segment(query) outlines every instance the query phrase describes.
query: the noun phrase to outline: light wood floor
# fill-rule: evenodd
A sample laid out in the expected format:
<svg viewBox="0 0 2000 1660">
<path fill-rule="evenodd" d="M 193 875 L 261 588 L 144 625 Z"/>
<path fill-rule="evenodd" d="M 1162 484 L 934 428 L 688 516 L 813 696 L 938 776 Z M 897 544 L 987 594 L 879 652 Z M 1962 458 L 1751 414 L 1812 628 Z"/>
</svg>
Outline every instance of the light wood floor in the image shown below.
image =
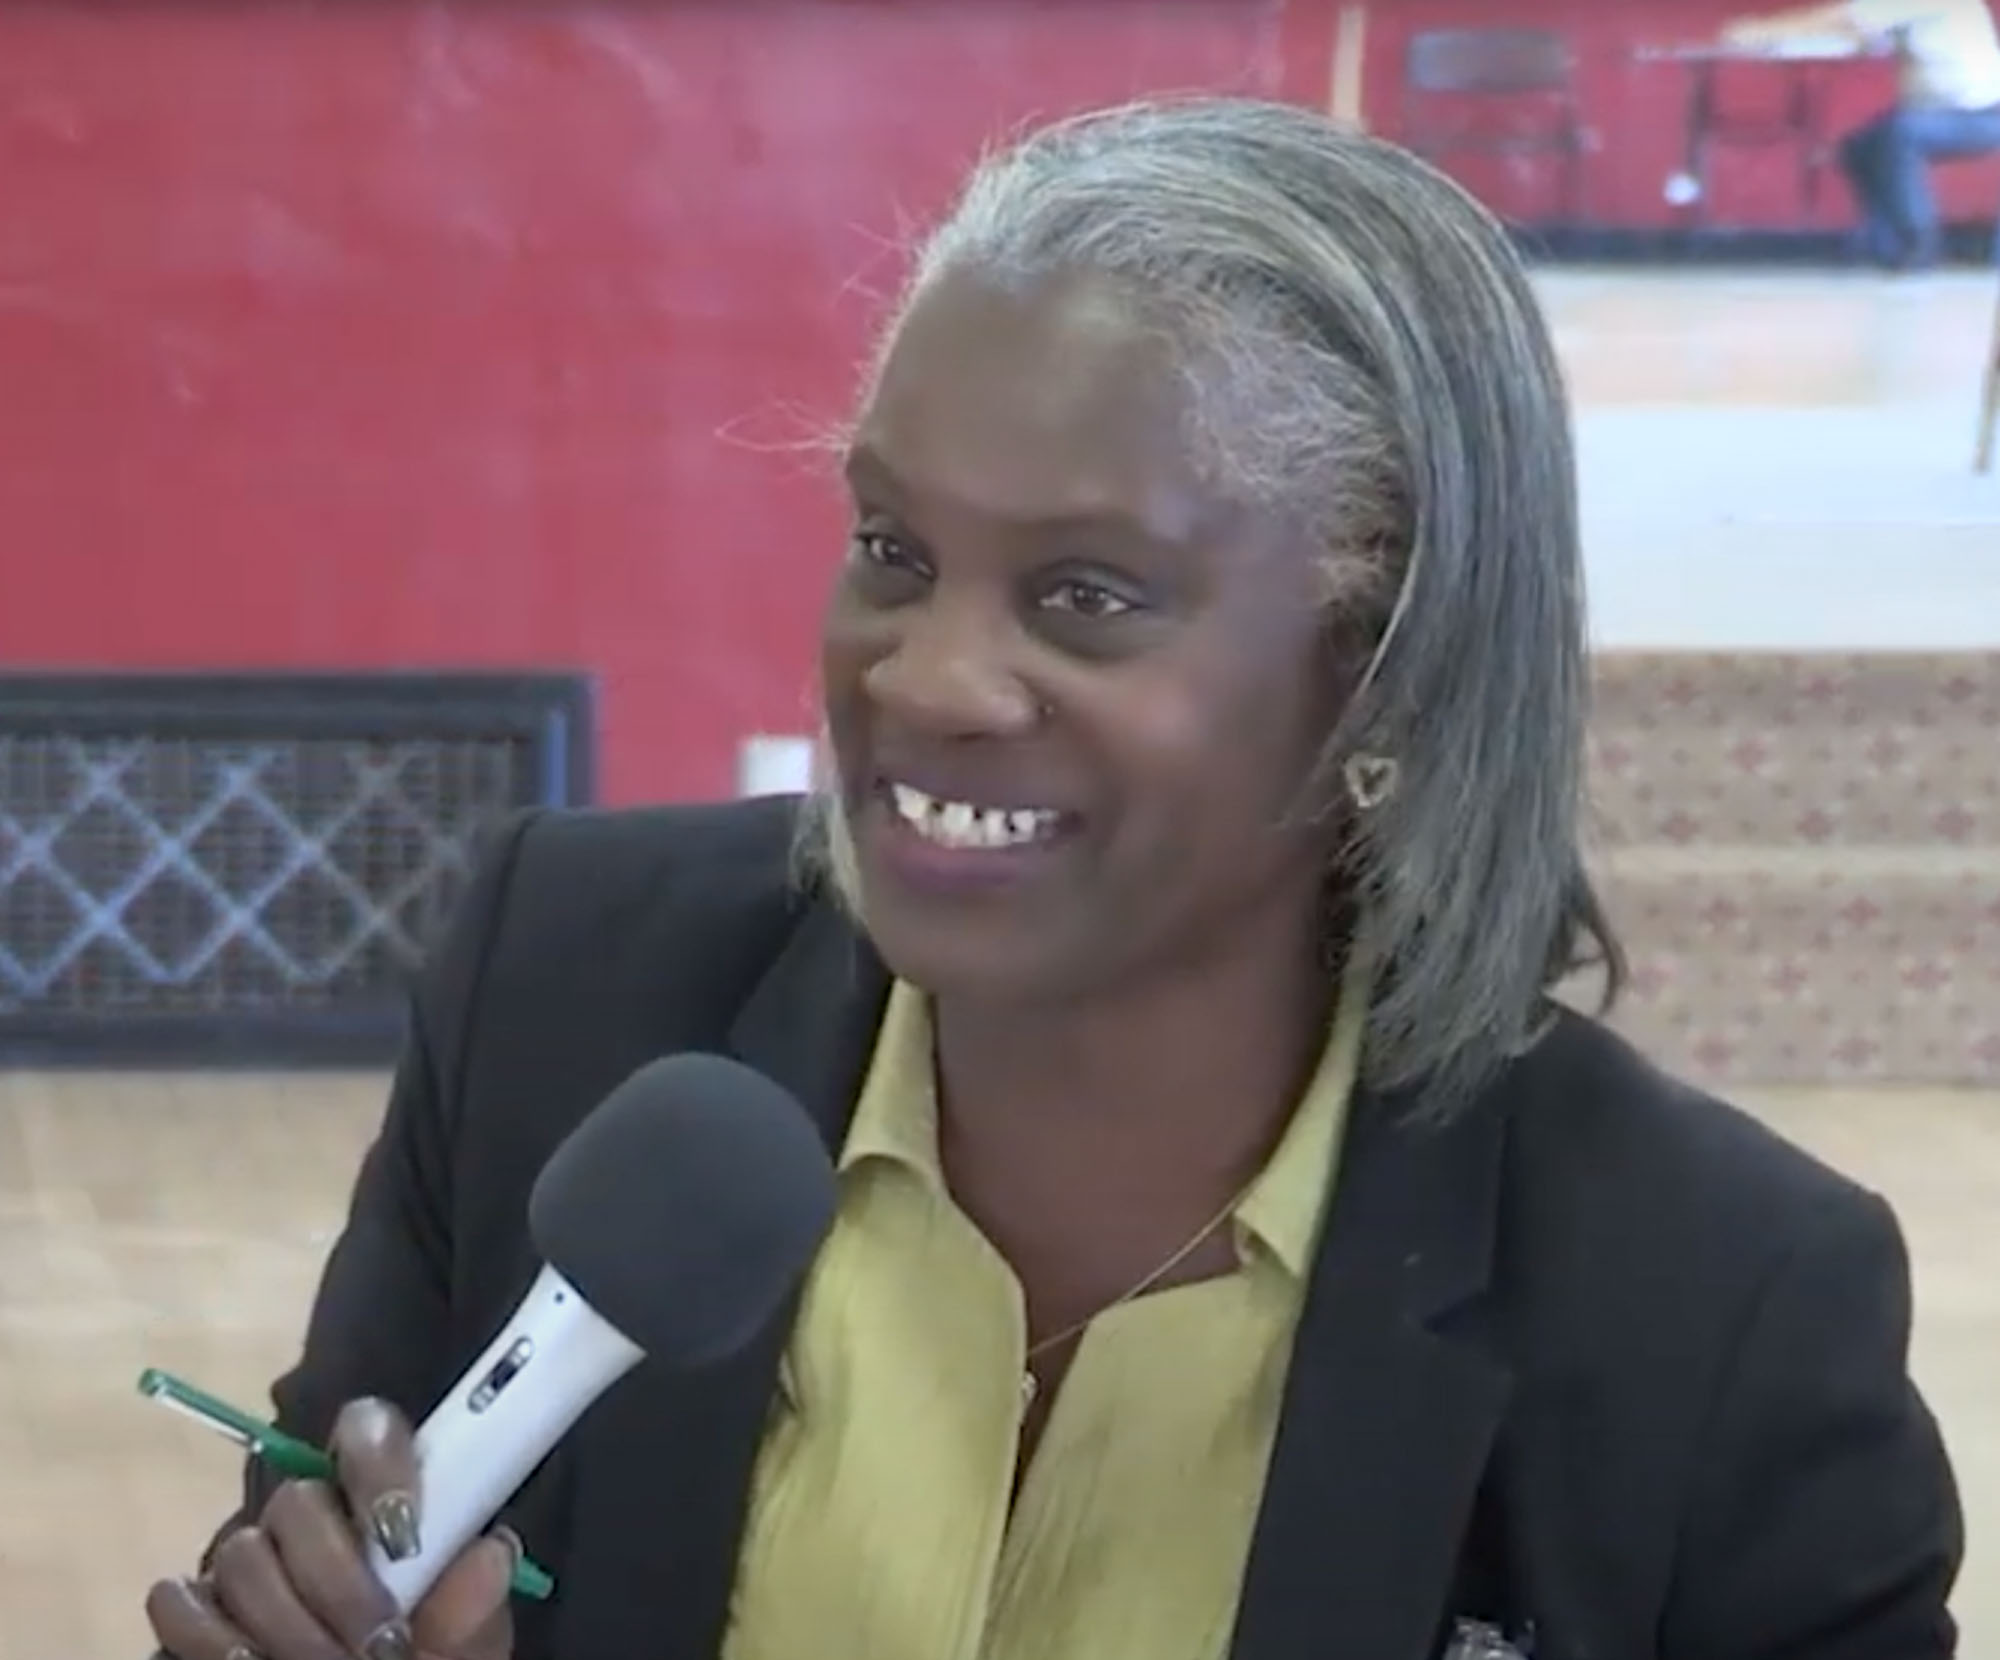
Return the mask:
<svg viewBox="0 0 2000 1660">
<path fill-rule="evenodd" d="M 1934 649 L 2000 646 L 2000 471 L 1978 477 L 1971 467 L 1982 368 L 1992 347 L 2000 274 L 1957 270 L 1907 280 L 1813 270 L 1662 272 L 1558 269 L 1536 276 L 1575 403 L 1581 508 L 1593 635 L 1601 645 L 1624 648 Z"/>
<path fill-rule="evenodd" d="M 1906 278 L 1887 278 L 1867 270 L 1835 271 L 1808 268 L 1655 270 L 1553 266 L 1535 273 L 1536 291 L 1549 317 L 1574 400 L 1583 413 L 1612 408 L 1758 408 L 1778 410 L 1951 406 L 1962 413 L 1962 461 L 1969 462 L 1973 408 L 2000 287 L 1992 270 L 1955 269 Z"/>
<path fill-rule="evenodd" d="M 139 1399 L 132 1385 L 141 1366 L 165 1365 L 245 1405 L 261 1407 L 266 1383 L 290 1356 L 318 1265 L 338 1220 L 352 1169 L 379 1112 L 383 1083 L 375 1077 L 0 1074 L 0 1660 L 144 1654 L 140 1599 L 152 1577 L 184 1567 L 231 1500 L 235 1457 L 223 1442 Z M 1994 1219 L 2000 1216 L 2000 1100 L 1962 1096 L 1868 1096 L 1805 1092 L 1759 1104 L 1777 1124 L 1892 1197 L 1905 1220 L 1917 1262 L 1920 1321 L 1917 1367 L 1952 1440 L 1970 1510 L 1976 1550 L 1961 1599 L 1971 1660 L 2000 1656 L 2000 1313 Z"/>
</svg>

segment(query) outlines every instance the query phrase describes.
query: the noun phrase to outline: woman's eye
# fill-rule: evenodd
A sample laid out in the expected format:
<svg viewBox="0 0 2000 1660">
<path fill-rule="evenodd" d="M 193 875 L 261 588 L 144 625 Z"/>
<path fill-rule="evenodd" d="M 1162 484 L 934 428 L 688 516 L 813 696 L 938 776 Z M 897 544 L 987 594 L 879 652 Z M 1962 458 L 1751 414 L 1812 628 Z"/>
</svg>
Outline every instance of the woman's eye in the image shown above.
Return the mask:
<svg viewBox="0 0 2000 1660">
<path fill-rule="evenodd" d="M 877 530 L 856 530 L 851 537 L 851 550 L 862 563 L 890 570 L 921 569 L 921 562 L 913 550 L 893 534 Z"/>
<path fill-rule="evenodd" d="M 1047 592 L 1042 602 L 1045 609 L 1069 613 L 1088 620 L 1104 620 L 1122 615 L 1137 609 L 1133 602 L 1110 588 L 1098 583 L 1079 579 L 1067 579 L 1057 584 Z"/>
</svg>

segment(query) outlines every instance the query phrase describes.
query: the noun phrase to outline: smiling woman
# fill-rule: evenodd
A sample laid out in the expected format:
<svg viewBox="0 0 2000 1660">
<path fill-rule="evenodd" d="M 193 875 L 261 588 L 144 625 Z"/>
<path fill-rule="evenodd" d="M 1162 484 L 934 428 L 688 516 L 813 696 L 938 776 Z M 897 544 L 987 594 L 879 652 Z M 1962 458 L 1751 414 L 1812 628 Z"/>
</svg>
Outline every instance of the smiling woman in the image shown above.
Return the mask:
<svg viewBox="0 0 2000 1660">
<path fill-rule="evenodd" d="M 824 687 L 845 792 L 811 831 L 830 839 L 878 944 L 898 935 L 897 873 L 988 891 L 1003 868 L 1025 880 L 989 925 L 1021 928 L 1012 948 L 990 930 L 955 936 L 976 973 L 1014 974 L 1056 996 L 1090 963 L 1015 962 L 1014 951 L 1065 954 L 1069 937 L 1112 957 L 1198 940 L 1211 951 L 1242 927 L 1296 934 L 1300 917 L 1355 918 L 1382 962 L 1365 1071 L 1383 1087 L 1424 1079 L 1432 1109 L 1471 1089 L 1544 1020 L 1547 985 L 1594 955 L 1616 993 L 1623 963 L 1583 872 L 1578 836 L 1584 642 L 1573 472 L 1562 378 L 1525 278 L 1492 217 L 1409 156 L 1280 107 L 1229 103 L 1127 110 L 1059 125 L 982 168 L 923 252 L 864 399 L 848 470 L 857 528 L 827 632 Z M 1028 856 L 1001 859 L 924 814 L 902 820 L 956 856 L 915 863 L 890 809 L 898 781 L 943 804 L 1066 807 Z M 1357 821 L 1344 779 L 1355 756 L 1393 757 L 1398 788 Z M 1088 744 L 1101 748 L 1090 813 L 1079 800 Z M 872 752 L 867 710 L 892 729 Z"/>
<path fill-rule="evenodd" d="M 1583 959 L 1619 960 L 1578 854 L 1584 631 L 1568 416 L 1545 329 L 1503 231 L 1460 190 L 1410 156 L 1289 107 L 1212 100 L 1114 110 L 1046 129 L 984 163 L 920 257 L 867 380 L 845 461 L 853 532 L 826 618 L 822 679 L 835 778 L 821 799 L 524 818 L 494 851 L 417 996 L 408 1053 L 293 1370 L 274 1389 L 284 1429 L 334 1441 L 342 1490 L 251 1483 L 201 1577 L 154 1588 L 153 1624 L 177 1660 L 403 1660 L 626 1660 L 636 1649 L 738 1660 L 1279 1660 L 1304 1654 L 1895 1660 L 1949 1656 L 1961 1522 L 1936 1427 L 1908 1380 L 1909 1272 L 1887 1205 L 1729 1108 L 1668 1079 L 1549 989 Z M 507 1508 L 502 1544 L 476 1547 L 416 1611 L 397 1609 L 362 1564 L 358 1527 L 394 1557 L 422 1529 L 422 1475 L 409 1431 L 519 1294 L 524 1198 L 547 1152 L 633 1066 L 668 1049 L 727 1050 L 795 1091 L 838 1167 L 839 1214 L 794 1304 L 736 1356 L 695 1376 L 636 1371 Z M 506 1608 L 507 1556 L 523 1543 L 562 1586 L 552 1605 Z"/>
<path fill-rule="evenodd" d="M 1138 962 L 1299 948 L 1311 926 L 1324 832 L 1308 819 L 1286 829 L 1286 813 L 1339 709 L 1341 663 L 1324 662 L 1308 544 L 1279 520 L 1235 501 L 1202 475 L 1179 436 L 1186 393 L 1168 348 L 1101 278 L 1011 291 L 969 268 L 936 278 L 907 311 L 858 427 L 852 477 L 858 531 L 827 622 L 823 678 L 845 830 L 854 838 L 857 899 L 871 936 L 899 971 L 936 993 L 959 986 L 1013 1001 L 1090 997 Z M 1015 837 L 1013 813 L 1027 813 L 1031 835 Z M 1008 835 L 995 847 L 983 831 L 998 822 Z"/>
</svg>

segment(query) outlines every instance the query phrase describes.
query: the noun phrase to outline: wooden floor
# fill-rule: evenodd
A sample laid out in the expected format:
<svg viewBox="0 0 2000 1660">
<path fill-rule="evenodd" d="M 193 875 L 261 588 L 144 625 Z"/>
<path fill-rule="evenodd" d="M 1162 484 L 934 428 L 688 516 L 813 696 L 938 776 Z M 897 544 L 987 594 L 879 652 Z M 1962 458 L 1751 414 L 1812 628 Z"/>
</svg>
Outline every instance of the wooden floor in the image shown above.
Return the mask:
<svg viewBox="0 0 2000 1660">
<path fill-rule="evenodd" d="M 1612 408 L 1821 409 L 1950 407 L 1959 411 L 1963 439 L 1956 460 L 1969 464 L 1973 409 L 1996 300 L 1996 276 L 1991 270 L 1955 269 L 1889 280 L 1871 271 L 1721 267 L 1670 272 L 1565 266 L 1538 271 L 1534 285 L 1551 323 L 1576 405 L 1585 413 Z"/>
<path fill-rule="evenodd" d="M 379 1112 L 383 1085 L 375 1077 L 0 1075 L 0 1505 L 0 1660 L 145 1653 L 139 1600 L 153 1576 L 183 1568 L 231 1501 L 234 1455 L 223 1442 L 139 1399 L 132 1384 L 143 1365 L 165 1365 L 245 1405 L 261 1406 L 266 1383 L 291 1355 L 319 1262 L 337 1224 L 352 1168 Z M 2000 1214 L 2000 1098 L 1803 1094 L 1760 1104 L 1774 1122 L 1889 1195 L 1902 1214 L 1916 1257 L 1920 1313 L 1917 1367 L 1949 1434 L 1967 1492 L 1976 1550 L 1961 1599 L 1971 1660 L 2000 1658 L 2000 1296 L 1993 1223 Z"/>
<path fill-rule="evenodd" d="M 1980 478 L 1971 468 L 1981 372 L 1994 330 L 2000 275 L 1959 270 L 1899 281 L 1858 273 L 1708 271 L 1674 275 L 1558 270 L 1536 279 L 1575 399 L 1582 516 L 1593 631 L 1600 644 L 1621 648 L 1980 649 L 2000 645 L 2000 470 Z"/>
</svg>

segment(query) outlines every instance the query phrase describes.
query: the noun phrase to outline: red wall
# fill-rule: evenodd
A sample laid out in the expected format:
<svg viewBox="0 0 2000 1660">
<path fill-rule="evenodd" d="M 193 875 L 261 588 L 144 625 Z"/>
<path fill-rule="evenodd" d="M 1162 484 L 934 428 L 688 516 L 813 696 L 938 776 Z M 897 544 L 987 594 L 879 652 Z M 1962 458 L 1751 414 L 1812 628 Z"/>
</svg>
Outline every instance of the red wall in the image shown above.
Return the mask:
<svg viewBox="0 0 2000 1660">
<path fill-rule="evenodd" d="M 842 535 L 831 497 L 797 443 L 841 409 L 874 300 L 894 274 L 899 217 L 932 211 L 980 140 L 1025 116 L 1182 84 L 1281 92 L 1285 13 L 1280 2 L 828 4 L 382 4 L 10 5 L 0 21 L 0 662 L 131 667 L 579 665 L 602 675 L 605 793 L 615 799 L 727 790 L 739 735 L 806 724 L 813 614 Z"/>
<path fill-rule="evenodd" d="M 840 411 L 903 224 L 934 209 L 979 141 L 1026 118 L 1159 88 L 1230 87 L 1317 103 L 1326 96 L 1334 0 L 751 0 L 582 6 L 460 0 L 456 5 L 72 4 L 0 10 L 0 663 L 121 668 L 576 666 L 601 676 L 606 796 L 617 800 L 726 791 L 741 735 L 808 724 L 813 618 L 842 534 L 833 496 L 803 440 Z M 1592 117 L 1617 143 L 1597 159 L 1593 198 L 1605 218 L 1654 216 L 1679 117 L 1674 72 L 1626 66 L 1618 39 L 1644 6 L 1546 2 L 1587 48 Z M 1401 2 L 1372 8 L 1368 113 L 1392 130 L 1400 42 L 1417 23 L 1491 16 L 1491 5 Z M 1521 212 L 1530 178 L 1491 181 L 1497 204 Z M 1771 180 L 1745 175 L 1746 201 L 1775 202 Z M 1653 6 L 1692 24 L 1706 0 Z"/>
</svg>

